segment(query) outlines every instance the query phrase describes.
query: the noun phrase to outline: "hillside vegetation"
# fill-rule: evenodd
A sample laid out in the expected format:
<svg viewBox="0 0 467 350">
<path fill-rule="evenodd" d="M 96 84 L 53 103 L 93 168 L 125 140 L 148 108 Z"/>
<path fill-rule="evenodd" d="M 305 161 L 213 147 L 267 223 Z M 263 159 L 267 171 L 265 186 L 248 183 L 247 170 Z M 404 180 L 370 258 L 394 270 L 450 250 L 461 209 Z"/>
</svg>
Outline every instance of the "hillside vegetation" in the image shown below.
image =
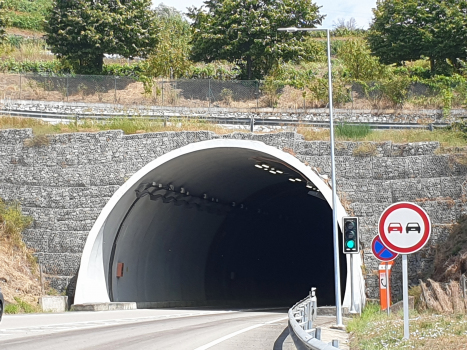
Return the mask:
<svg viewBox="0 0 467 350">
<path fill-rule="evenodd" d="M 22 215 L 19 204 L 7 204 L 0 198 L 0 286 L 6 302 L 14 305 L 6 308 L 6 312 L 13 311 L 11 312 L 34 310 L 34 308 L 28 308 L 28 304 L 37 304 L 37 300 L 41 293 L 38 266 L 31 250 L 27 248 L 22 239 L 22 231 L 31 224 L 31 218 Z"/>
<path fill-rule="evenodd" d="M 52 8 L 53 0 L 3 0 L 6 11 L 6 17 L 11 27 L 15 27 L 23 29 L 28 29 L 38 31 L 44 31 L 44 22 L 45 18 Z"/>
</svg>

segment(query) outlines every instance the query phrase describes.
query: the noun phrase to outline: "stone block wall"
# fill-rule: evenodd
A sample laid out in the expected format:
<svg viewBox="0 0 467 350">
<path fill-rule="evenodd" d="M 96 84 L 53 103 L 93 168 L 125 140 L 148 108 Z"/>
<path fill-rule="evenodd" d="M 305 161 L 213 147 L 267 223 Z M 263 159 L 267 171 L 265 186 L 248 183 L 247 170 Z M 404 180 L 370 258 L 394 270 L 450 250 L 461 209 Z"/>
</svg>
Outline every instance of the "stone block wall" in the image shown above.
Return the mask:
<svg viewBox="0 0 467 350">
<path fill-rule="evenodd" d="M 26 147 L 23 141 L 33 137 L 31 129 L 0 130 L 0 198 L 9 201 L 20 201 L 24 213 L 33 217 L 35 223 L 23 233 L 27 245 L 34 249 L 50 278 L 51 286 L 60 291 L 67 289 L 69 295 L 73 296 L 74 286 L 82 252 L 88 233 L 101 210 L 112 195 L 128 178 L 146 164 L 159 156 L 190 143 L 220 138 L 251 139 L 288 151 L 323 175 L 330 175 L 330 142 L 320 141 L 308 142 L 300 135 L 289 132 L 262 135 L 243 133 L 219 135 L 209 132 L 168 132 L 125 135 L 120 131 L 66 134 L 49 136 L 50 145 Z M 465 197 L 467 168 L 457 162 L 455 155 L 439 155 L 436 151 L 440 145 L 436 142 L 399 145 L 388 142 L 376 143 L 373 154 L 367 157 L 355 156 L 362 142 L 337 142 L 336 147 L 336 168 L 338 192 L 342 202 L 350 214 L 358 216 L 363 239 L 365 268 L 368 297 L 378 296 L 378 279 L 373 273 L 379 264 L 371 255 L 370 241 L 377 232 L 377 222 L 382 211 L 392 203 L 400 201 L 413 201 L 422 206 L 432 218 L 433 228 L 432 238 L 428 246 L 418 253 L 410 256 L 409 262 L 411 283 L 416 283 L 419 277 L 431 269 L 435 244 L 447 237 L 450 225 L 465 211 Z M 400 262 L 398 258 L 394 268 L 393 291 L 396 296 L 401 294 Z"/>
</svg>

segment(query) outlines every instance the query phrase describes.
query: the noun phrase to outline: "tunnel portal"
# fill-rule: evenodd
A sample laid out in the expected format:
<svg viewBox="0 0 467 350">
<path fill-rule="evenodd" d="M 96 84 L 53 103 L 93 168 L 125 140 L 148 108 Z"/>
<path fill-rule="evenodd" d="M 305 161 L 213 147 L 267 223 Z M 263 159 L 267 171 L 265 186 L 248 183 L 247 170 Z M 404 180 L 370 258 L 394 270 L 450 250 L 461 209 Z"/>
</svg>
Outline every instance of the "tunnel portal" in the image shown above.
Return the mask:
<svg viewBox="0 0 467 350">
<path fill-rule="evenodd" d="M 165 302 L 175 301 L 222 305 L 255 305 L 282 306 L 289 305 L 306 296 L 311 287 L 317 287 L 320 305 L 334 305 L 334 280 L 332 222 L 332 212 L 323 192 L 329 199 L 329 188 L 315 178 L 309 178 L 295 166 L 267 152 L 244 147 L 228 147 L 229 143 L 223 140 L 222 147 L 203 148 L 162 159 L 159 165 L 146 166 L 120 189 L 104 209 L 88 239 L 79 274 L 75 303 L 98 299 L 105 301 Z M 345 257 L 341 256 L 342 289 L 345 289 L 347 264 Z"/>
</svg>

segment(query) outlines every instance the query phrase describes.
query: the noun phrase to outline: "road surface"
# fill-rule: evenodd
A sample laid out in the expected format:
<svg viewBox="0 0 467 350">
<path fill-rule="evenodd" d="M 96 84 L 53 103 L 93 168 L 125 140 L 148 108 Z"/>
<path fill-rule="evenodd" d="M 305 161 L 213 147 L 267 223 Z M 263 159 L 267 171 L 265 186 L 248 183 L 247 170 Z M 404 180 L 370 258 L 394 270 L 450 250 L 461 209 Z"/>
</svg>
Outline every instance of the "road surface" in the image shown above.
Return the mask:
<svg viewBox="0 0 467 350">
<path fill-rule="evenodd" d="M 121 349 L 196 350 L 215 349 L 230 350 L 237 349 L 274 350 L 296 350 L 287 330 L 287 310 L 231 310 L 157 309 L 150 310 L 113 311 L 99 312 L 70 312 L 59 314 L 5 315 L 0 327 L 0 349 L 38 350 L 42 349 L 55 350 L 90 349 Z"/>
</svg>

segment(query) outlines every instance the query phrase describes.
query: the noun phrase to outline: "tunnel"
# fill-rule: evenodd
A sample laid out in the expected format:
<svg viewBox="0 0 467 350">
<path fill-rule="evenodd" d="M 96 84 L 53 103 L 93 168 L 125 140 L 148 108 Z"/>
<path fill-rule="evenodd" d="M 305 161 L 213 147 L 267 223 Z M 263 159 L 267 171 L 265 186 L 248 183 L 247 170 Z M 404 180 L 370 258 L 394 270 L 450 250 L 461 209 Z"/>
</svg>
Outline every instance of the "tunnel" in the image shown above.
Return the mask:
<svg viewBox="0 0 467 350">
<path fill-rule="evenodd" d="M 311 287 L 316 287 L 319 305 L 335 305 L 335 297 L 331 197 L 331 190 L 321 177 L 290 154 L 256 141 L 211 140 L 188 145 L 158 158 L 133 175 L 114 195 L 104 208 L 88 237 L 81 261 L 74 303 L 105 302 L 136 302 L 142 304 L 169 302 L 182 305 L 267 306 L 285 306 L 293 304 L 307 295 Z M 340 252 L 340 273 L 342 290 L 346 290 L 348 278 L 348 259 Z M 361 281 L 359 271 L 360 262 L 357 258 L 356 280 Z M 342 217 L 345 213 L 339 202 L 338 211 Z"/>
</svg>

